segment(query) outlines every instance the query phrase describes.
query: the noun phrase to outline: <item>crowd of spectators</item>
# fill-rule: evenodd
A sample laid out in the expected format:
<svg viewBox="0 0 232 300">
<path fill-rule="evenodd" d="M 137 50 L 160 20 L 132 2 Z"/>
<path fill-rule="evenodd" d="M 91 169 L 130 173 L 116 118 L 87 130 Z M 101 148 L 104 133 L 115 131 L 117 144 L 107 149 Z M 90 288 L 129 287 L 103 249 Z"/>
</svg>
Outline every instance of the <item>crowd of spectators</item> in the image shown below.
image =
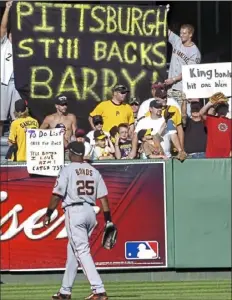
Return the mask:
<svg viewBox="0 0 232 300">
<path fill-rule="evenodd" d="M 199 50 L 192 40 L 194 29 L 191 25 L 181 25 L 180 37 L 169 30 L 169 41 L 172 45 L 173 51 L 168 78 L 163 82 L 154 82 L 151 86 L 151 98 L 146 100 L 131 96 L 128 87 L 118 83 L 112 90 L 112 98 L 99 103 L 89 115 L 89 122 L 92 129 L 88 133 L 78 127 L 78 123 L 75 115 L 68 112 L 68 95 L 59 95 L 54 101 L 56 112 L 46 117 L 40 126 L 41 129 L 64 128 L 64 137 L 65 157 L 67 157 L 69 142 L 75 140 L 83 142 L 85 146 L 85 159 L 90 161 L 97 160 L 130 159 L 169 159 L 173 157 L 183 161 L 187 158 L 222 158 L 231 157 L 231 118 L 227 118 L 229 110 L 228 100 L 221 92 L 219 101 L 215 106 L 209 98 L 206 103 L 200 99 L 187 99 L 182 91 L 182 66 L 188 64 L 197 64 L 201 62 L 201 55 Z M 1 68 L 1 130 L 2 123 L 10 112 L 12 122 L 10 127 L 9 144 L 7 159 L 19 161 L 26 161 L 26 129 L 31 128 L 39 128 L 38 122 L 30 116 L 25 102 L 21 99 L 14 85 L 14 78 L 12 54 L 11 34 L 6 31 L 9 12 L 12 2 L 8 0 L 1 24 L 1 54 L 4 59 Z M 11 63 L 5 57 L 11 53 Z"/>
</svg>

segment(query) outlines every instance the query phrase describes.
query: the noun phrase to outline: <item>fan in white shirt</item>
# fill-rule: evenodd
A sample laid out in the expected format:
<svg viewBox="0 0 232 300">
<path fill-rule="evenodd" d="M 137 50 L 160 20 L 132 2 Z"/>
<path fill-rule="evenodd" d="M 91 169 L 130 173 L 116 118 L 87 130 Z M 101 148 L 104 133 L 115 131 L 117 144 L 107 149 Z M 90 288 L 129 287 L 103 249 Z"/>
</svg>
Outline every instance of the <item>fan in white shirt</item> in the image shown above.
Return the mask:
<svg viewBox="0 0 232 300">
<path fill-rule="evenodd" d="M 149 109 L 151 101 L 156 100 L 156 91 L 160 89 L 164 89 L 165 88 L 164 84 L 163 84 L 159 82 L 155 82 L 154 84 L 153 82 L 151 89 L 151 93 L 153 97 L 146 100 L 140 105 L 139 110 L 137 116 L 137 120 L 139 120 L 145 116 L 149 111 Z M 177 101 L 173 98 L 169 97 L 167 99 L 167 105 L 170 106 L 174 106 L 178 108 L 181 114 L 181 108 Z"/>
<path fill-rule="evenodd" d="M 94 115 L 92 119 L 93 123 L 95 129 L 89 132 L 86 136 L 88 137 L 90 141 L 90 145 L 94 146 L 95 145 L 94 132 L 97 130 L 102 131 L 103 123 L 103 119 L 101 115 L 96 115 L 95 117 Z M 108 138 L 110 135 L 109 133 L 104 131 L 104 133 Z"/>
<path fill-rule="evenodd" d="M 142 129 L 148 129 L 152 128 L 152 135 L 154 135 L 158 133 L 162 136 L 163 140 L 161 143 L 162 149 L 163 147 L 164 152 L 167 157 L 171 157 L 170 149 L 171 147 L 171 141 L 172 141 L 174 145 L 178 150 L 178 152 L 182 152 L 181 148 L 178 137 L 177 138 L 176 130 L 171 120 L 168 120 L 167 125 L 168 126 L 163 126 L 166 121 L 162 115 L 162 104 L 155 100 L 151 100 L 149 108 L 151 114 L 150 117 L 146 117 L 140 120 L 137 125 L 135 131 L 136 135 L 134 135 L 134 139 L 137 139 L 137 144 L 138 142 L 137 133 Z M 162 128 L 166 128 L 163 131 Z M 133 141 L 133 145 L 135 144 Z"/>
<path fill-rule="evenodd" d="M 14 111 L 15 106 L 15 102 L 21 98 L 15 87 L 14 79 L 13 64 L 12 38 L 11 33 L 7 36 L 7 28 L 9 13 L 13 1 L 7 1 L 5 10 L 2 18 L 1 25 L 1 91 L 0 122 L 0 136 L 2 136 L 3 130 L 3 125 L 5 120 L 7 119 L 9 112 L 12 120 L 16 119 L 15 118 Z"/>
</svg>

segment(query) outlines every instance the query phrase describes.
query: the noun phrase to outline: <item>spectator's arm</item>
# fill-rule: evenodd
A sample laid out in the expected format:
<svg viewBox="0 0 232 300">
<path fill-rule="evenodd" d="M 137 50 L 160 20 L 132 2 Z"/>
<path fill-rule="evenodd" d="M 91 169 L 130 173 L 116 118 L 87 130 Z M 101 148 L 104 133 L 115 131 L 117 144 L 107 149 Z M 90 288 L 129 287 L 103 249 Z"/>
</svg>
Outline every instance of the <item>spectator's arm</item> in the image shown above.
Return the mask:
<svg viewBox="0 0 232 300">
<path fill-rule="evenodd" d="M 134 124 L 131 124 L 129 127 L 129 137 L 132 138 L 133 136 L 135 127 Z"/>
<path fill-rule="evenodd" d="M 76 116 L 72 114 L 72 133 L 74 136 L 77 129 L 77 121 Z"/>
<path fill-rule="evenodd" d="M 45 118 L 43 122 L 40 127 L 40 129 L 48 129 L 50 126 L 50 117 L 49 116 L 45 117 Z"/>
<path fill-rule="evenodd" d="M 10 129 L 10 131 L 8 139 L 8 145 L 11 146 L 12 144 L 16 144 L 17 138 L 17 133 L 16 128 L 14 120 L 11 124 Z"/>
<path fill-rule="evenodd" d="M 137 154 L 138 140 L 137 134 L 138 133 L 134 132 L 132 140 L 132 149 L 128 156 L 129 159 L 133 159 L 135 158 Z"/>
<path fill-rule="evenodd" d="M 177 131 L 177 134 L 179 139 L 180 145 L 182 150 L 184 150 L 184 132 L 182 124 L 180 124 L 176 127 Z"/>
<path fill-rule="evenodd" d="M 187 101 L 183 100 L 185 101 L 182 101 L 181 106 L 182 122 L 185 128 L 187 120 Z"/>
<path fill-rule="evenodd" d="M 182 150 L 181 144 L 178 136 L 175 132 L 174 134 L 171 134 L 171 139 L 173 143 L 175 148 L 176 148 L 178 152 L 181 152 Z"/>
<path fill-rule="evenodd" d="M 108 138 L 108 144 L 110 149 L 110 153 L 112 154 L 116 153 L 115 152 L 114 146 L 110 138 Z"/>
<path fill-rule="evenodd" d="M 90 124 L 90 125 L 93 130 L 95 129 L 93 122 L 93 119 L 90 115 L 88 119 Z"/>
<path fill-rule="evenodd" d="M 9 12 L 12 5 L 13 1 L 7 1 L 6 3 L 6 7 L 2 18 L 1 25 L 1 38 L 3 38 L 7 33 L 7 28 L 8 22 Z"/>
<path fill-rule="evenodd" d="M 116 159 L 121 159 L 121 152 L 119 146 L 119 137 L 120 136 L 116 135 L 115 140 L 115 155 Z"/>
<path fill-rule="evenodd" d="M 202 119 L 205 120 L 206 120 L 207 116 L 207 113 L 209 109 L 214 105 L 209 101 L 205 106 L 201 108 L 200 112 L 199 112 Z"/>
</svg>

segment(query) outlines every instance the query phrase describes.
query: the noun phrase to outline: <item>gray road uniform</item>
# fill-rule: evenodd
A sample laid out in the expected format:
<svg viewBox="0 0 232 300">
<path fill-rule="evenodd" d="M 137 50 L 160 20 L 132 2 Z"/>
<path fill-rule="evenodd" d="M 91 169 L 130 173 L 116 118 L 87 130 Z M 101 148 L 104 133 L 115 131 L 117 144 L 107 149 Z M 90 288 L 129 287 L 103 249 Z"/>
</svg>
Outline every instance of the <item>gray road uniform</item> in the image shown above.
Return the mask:
<svg viewBox="0 0 232 300">
<path fill-rule="evenodd" d="M 91 286 L 93 293 L 104 293 L 105 291 L 102 281 L 97 271 L 90 252 L 89 242 L 89 238 L 96 224 L 96 215 L 93 207 L 95 204 L 96 199 L 100 198 L 108 194 L 107 188 L 101 174 L 93 167 L 89 164 L 84 162 L 80 163 L 72 162 L 61 170 L 57 178 L 57 180 L 52 193 L 63 197 L 62 206 L 65 212 L 65 223 L 69 241 L 67 249 L 68 253 L 67 254 L 66 271 L 63 278 L 62 286 L 60 292 L 63 294 L 71 294 L 72 286 L 75 279 L 78 266 L 81 266 Z"/>
<path fill-rule="evenodd" d="M 170 32 L 168 40 L 172 45 L 172 55 L 169 70 L 168 78 L 172 78 L 177 76 L 181 74 L 182 72 L 182 66 L 184 65 L 199 64 L 201 61 L 201 55 L 199 50 L 195 44 L 191 46 L 184 46 L 179 36 L 172 32 Z M 179 81 L 172 85 L 172 89 L 182 91 L 182 81 Z"/>
</svg>

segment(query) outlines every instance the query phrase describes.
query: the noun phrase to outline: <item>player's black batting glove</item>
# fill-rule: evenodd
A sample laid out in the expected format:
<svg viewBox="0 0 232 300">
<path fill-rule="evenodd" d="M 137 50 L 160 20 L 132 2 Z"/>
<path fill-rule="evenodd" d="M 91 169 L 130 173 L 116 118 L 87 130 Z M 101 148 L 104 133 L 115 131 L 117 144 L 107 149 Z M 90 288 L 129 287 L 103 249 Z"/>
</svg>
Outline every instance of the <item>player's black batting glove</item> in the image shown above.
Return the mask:
<svg viewBox="0 0 232 300">
<path fill-rule="evenodd" d="M 105 249 L 109 250 L 113 248 L 116 243 L 117 235 L 117 229 L 115 225 L 110 221 L 108 221 L 105 225 L 104 231 L 102 239 L 102 245 Z"/>
</svg>

